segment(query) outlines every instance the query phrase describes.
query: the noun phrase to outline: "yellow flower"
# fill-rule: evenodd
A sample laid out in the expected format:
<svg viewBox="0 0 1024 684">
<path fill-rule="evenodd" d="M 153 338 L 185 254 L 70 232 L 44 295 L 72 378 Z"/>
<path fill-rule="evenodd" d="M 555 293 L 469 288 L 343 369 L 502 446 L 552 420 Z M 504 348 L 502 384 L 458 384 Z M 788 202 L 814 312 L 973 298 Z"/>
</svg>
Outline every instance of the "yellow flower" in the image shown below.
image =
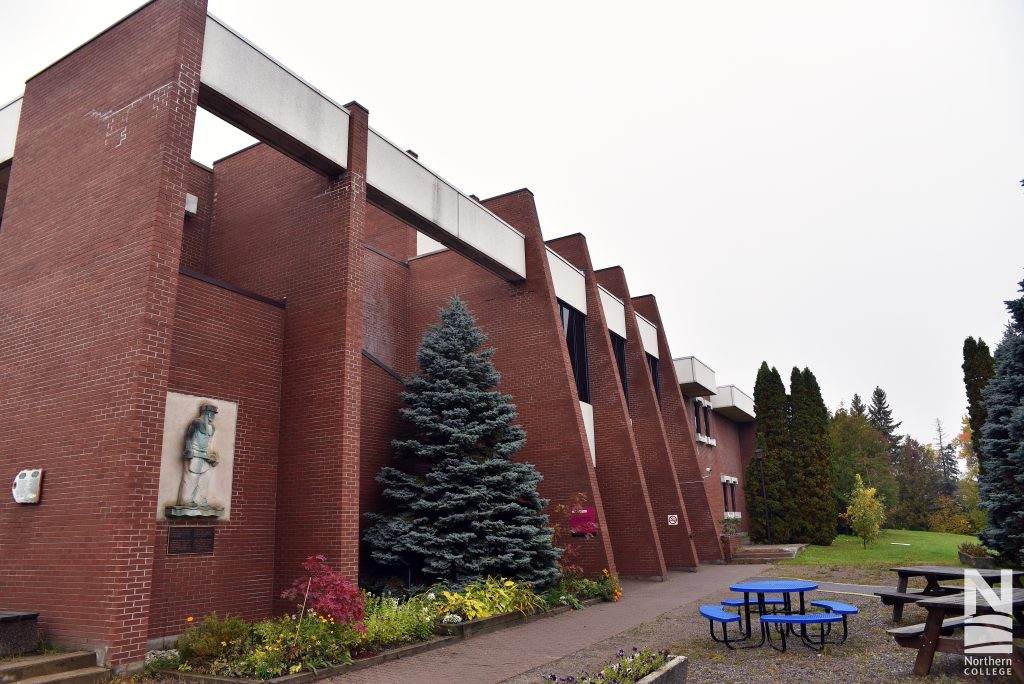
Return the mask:
<svg viewBox="0 0 1024 684">
<path fill-rule="evenodd" d="M 192 616 L 188 616 L 190 617 L 187 617 L 186 621 L 190 623 L 194 621 L 194 617 Z"/>
<path fill-rule="evenodd" d="M 227 645 L 228 644 L 224 641 L 221 641 L 221 645 L 222 647 L 226 647 Z"/>
</svg>

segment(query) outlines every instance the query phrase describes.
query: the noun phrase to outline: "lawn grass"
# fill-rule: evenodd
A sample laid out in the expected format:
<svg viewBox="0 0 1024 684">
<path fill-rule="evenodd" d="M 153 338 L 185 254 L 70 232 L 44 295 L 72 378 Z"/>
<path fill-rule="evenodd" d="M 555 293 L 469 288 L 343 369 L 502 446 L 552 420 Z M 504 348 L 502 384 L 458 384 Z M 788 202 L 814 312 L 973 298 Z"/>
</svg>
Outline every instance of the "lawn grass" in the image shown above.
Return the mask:
<svg viewBox="0 0 1024 684">
<path fill-rule="evenodd" d="M 808 546 L 794 559 L 781 561 L 780 565 L 811 565 L 888 567 L 914 565 L 947 565 L 960 567 L 958 556 L 958 546 L 964 542 L 979 543 L 974 536 L 919 531 L 897 530 L 884 530 L 880 539 L 864 548 L 862 540 L 858 537 L 842 535 L 836 538 L 831 546 Z"/>
</svg>

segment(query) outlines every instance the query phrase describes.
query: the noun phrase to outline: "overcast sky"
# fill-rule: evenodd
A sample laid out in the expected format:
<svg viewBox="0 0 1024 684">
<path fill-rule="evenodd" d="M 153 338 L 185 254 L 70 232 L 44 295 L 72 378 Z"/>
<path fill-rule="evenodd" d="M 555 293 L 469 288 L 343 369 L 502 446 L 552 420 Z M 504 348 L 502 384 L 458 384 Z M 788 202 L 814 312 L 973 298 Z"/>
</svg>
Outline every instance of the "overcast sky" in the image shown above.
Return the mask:
<svg viewBox="0 0 1024 684">
<path fill-rule="evenodd" d="M 830 408 L 882 385 L 904 430 L 925 442 L 933 439 L 936 417 L 954 434 L 966 404 L 960 367 L 963 338 L 980 335 L 995 348 L 1007 319 L 1002 300 L 1014 297 L 1024 268 L 1024 39 L 1024 2 L 1017 0 L 698 1 L 631 4 L 603 2 L 270 2 L 210 0 L 210 11 L 338 102 L 357 100 L 370 110 L 371 125 L 466 192 L 486 197 L 527 186 L 536 196 L 546 237 L 586 233 L 596 267 L 623 265 L 633 294 L 655 293 L 675 356 L 696 355 L 717 371 L 717 381 L 752 392 L 757 366 L 765 359 L 787 377 L 794 364 L 814 370 Z M 139 5 L 134 0 L 0 2 L 0 101 L 16 97 L 29 77 Z M 208 115 L 201 118 L 194 157 L 206 163 L 236 148 L 243 139 Z"/>
</svg>

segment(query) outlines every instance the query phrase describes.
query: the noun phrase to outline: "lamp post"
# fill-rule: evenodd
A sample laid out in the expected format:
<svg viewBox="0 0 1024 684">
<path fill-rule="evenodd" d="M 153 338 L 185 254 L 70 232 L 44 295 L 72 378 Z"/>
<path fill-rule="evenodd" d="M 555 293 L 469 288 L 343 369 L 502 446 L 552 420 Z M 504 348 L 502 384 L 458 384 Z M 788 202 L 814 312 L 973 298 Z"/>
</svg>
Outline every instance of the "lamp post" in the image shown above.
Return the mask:
<svg viewBox="0 0 1024 684">
<path fill-rule="evenodd" d="M 764 449 L 757 448 L 754 452 L 754 458 L 758 461 L 760 474 L 762 494 L 765 510 L 765 516 L 767 540 L 768 544 L 772 544 L 771 513 L 768 501 L 764 468 Z"/>
</svg>

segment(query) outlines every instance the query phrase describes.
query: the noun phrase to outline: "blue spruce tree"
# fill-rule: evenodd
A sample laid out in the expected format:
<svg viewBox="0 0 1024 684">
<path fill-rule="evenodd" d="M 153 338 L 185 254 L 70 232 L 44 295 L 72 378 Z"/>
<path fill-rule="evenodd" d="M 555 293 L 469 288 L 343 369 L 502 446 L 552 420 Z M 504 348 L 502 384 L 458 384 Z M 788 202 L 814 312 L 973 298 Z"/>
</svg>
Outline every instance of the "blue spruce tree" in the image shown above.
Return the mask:
<svg viewBox="0 0 1024 684">
<path fill-rule="evenodd" d="M 982 446 L 985 467 L 980 477 L 979 487 L 982 499 L 981 507 L 989 512 L 989 526 L 980 535 L 985 544 L 998 552 L 1006 562 L 1016 565 L 1024 564 L 1024 296 L 1005 303 L 1011 314 L 1011 320 L 994 355 L 995 365 L 994 375 L 982 391 L 982 404 L 987 414 L 982 430 L 983 437 Z M 1024 281 L 1020 281 L 1020 290 L 1024 293 Z"/>
<path fill-rule="evenodd" d="M 377 477 L 393 509 L 389 514 L 367 514 L 370 524 L 364 536 L 375 562 L 405 575 L 407 568 L 418 582 L 460 584 L 487 576 L 504 576 L 542 587 L 558 581 L 560 549 L 553 547 L 548 517 L 541 512 L 549 502 L 536 492 L 541 476 L 533 465 L 510 460 L 523 447 L 526 440 L 511 397 L 495 390 L 501 378 L 491 361 L 495 349 L 479 349 L 486 339 L 464 301 L 454 296 L 440 312 L 441 323 L 433 325 L 424 337 L 417 354 L 420 372 L 407 378 L 401 414 L 411 425 L 413 437 L 391 443 L 404 468 L 384 467 Z"/>
</svg>

